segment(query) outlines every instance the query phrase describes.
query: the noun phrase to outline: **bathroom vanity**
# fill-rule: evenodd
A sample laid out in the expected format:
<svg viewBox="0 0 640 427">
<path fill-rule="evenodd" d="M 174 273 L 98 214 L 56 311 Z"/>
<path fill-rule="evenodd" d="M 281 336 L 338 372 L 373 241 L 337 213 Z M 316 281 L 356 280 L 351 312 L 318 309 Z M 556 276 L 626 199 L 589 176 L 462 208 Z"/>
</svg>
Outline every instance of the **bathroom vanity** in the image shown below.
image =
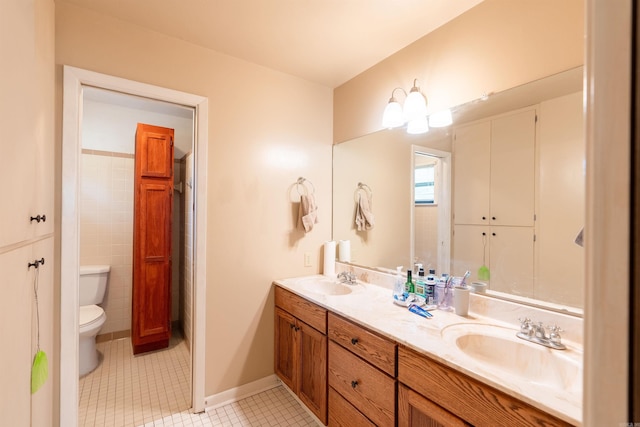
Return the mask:
<svg viewBox="0 0 640 427">
<path fill-rule="evenodd" d="M 332 426 L 502 426 L 565 426 L 581 424 L 581 352 L 571 341 L 566 352 L 549 355 L 552 365 L 544 359 L 553 351 L 531 343 L 520 342 L 515 336 L 518 327 L 472 313 L 466 318 L 447 312 L 435 311 L 432 319 L 422 318 L 391 302 L 389 289 L 363 282 L 347 286 L 321 275 L 275 281 L 275 370 L 277 375 L 323 423 Z M 477 337 L 486 330 L 496 340 L 503 339 L 513 347 L 500 347 L 504 341 L 488 341 L 495 347 L 498 368 L 492 362 L 470 357 L 457 347 L 470 351 L 469 336 Z M 508 373 L 509 360 L 500 360 L 502 352 L 522 359 L 511 361 L 520 372 Z M 559 382 L 540 371 L 566 368 L 571 372 L 554 372 Z M 482 340 L 474 343 L 474 352 L 482 347 Z M 555 363 L 556 359 L 570 362 Z"/>
</svg>

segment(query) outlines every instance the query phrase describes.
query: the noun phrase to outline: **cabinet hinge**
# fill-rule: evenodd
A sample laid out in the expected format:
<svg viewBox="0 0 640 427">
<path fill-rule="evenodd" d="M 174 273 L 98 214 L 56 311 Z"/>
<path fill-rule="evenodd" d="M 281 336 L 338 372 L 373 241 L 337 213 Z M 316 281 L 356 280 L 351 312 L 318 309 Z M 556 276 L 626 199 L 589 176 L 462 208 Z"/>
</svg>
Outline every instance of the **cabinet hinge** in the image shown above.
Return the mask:
<svg viewBox="0 0 640 427">
<path fill-rule="evenodd" d="M 537 124 L 538 118 L 537 113 L 535 116 L 535 121 Z"/>
<path fill-rule="evenodd" d="M 533 216 L 533 220 L 536 221 L 537 220 L 537 216 L 535 213 Z"/>
<path fill-rule="evenodd" d="M 533 241 L 536 242 L 537 238 L 536 239 L 536 234 L 534 234 L 533 237 Z"/>
</svg>

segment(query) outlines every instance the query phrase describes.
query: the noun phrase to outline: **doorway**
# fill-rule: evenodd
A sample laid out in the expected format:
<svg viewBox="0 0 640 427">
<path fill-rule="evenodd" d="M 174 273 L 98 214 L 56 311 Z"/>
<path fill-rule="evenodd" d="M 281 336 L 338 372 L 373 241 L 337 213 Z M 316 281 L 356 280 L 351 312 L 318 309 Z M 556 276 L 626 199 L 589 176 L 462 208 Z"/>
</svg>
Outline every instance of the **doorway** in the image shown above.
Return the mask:
<svg viewBox="0 0 640 427">
<path fill-rule="evenodd" d="M 449 272 L 451 267 L 450 253 L 451 245 L 451 153 L 422 146 L 412 145 L 412 161 L 413 168 L 412 181 L 411 238 L 411 258 L 415 263 L 423 266 L 426 275 L 431 268 L 437 272 Z"/>
<path fill-rule="evenodd" d="M 208 102 L 206 98 L 66 66 L 64 70 L 64 94 L 62 161 L 62 186 L 60 332 L 61 339 L 60 358 L 60 425 L 77 426 L 78 378 L 78 309 L 79 245 L 79 198 L 83 92 L 88 87 L 103 89 L 192 108 L 195 112 L 193 123 L 194 144 L 193 207 L 193 294 L 190 299 L 192 303 L 192 325 L 191 380 L 192 411 L 199 412 L 204 411 L 204 323 L 206 264 L 206 186 L 207 118 Z"/>
</svg>

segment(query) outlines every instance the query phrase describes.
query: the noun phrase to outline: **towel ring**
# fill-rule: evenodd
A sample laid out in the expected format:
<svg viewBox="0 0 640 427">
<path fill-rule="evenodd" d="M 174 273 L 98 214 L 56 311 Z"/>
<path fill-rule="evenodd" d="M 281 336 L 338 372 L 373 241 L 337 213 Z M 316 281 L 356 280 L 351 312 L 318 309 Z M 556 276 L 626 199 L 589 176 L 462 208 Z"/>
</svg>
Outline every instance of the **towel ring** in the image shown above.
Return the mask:
<svg viewBox="0 0 640 427">
<path fill-rule="evenodd" d="M 296 182 L 296 189 L 299 195 L 303 196 L 303 193 L 301 193 L 300 188 L 301 187 L 303 188 L 305 193 L 309 195 L 309 191 L 304 183 L 306 182 L 310 185 L 311 189 L 311 194 L 315 194 L 315 188 L 311 181 L 308 180 L 303 177 L 299 177 Z"/>
<path fill-rule="evenodd" d="M 370 201 L 373 195 L 373 191 L 371 189 L 368 185 L 358 181 L 358 185 L 354 193 L 354 197 L 356 204 L 358 201 L 358 195 L 360 192 L 364 192 Z"/>
</svg>

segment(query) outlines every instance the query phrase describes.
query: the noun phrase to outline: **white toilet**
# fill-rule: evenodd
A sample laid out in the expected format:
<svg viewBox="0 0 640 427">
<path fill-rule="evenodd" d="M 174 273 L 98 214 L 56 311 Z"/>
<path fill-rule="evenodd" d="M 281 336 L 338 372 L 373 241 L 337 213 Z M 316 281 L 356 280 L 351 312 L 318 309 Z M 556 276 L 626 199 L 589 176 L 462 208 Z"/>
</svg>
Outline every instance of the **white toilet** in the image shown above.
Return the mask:
<svg viewBox="0 0 640 427">
<path fill-rule="evenodd" d="M 110 265 L 89 265 L 87 266 L 80 266 L 79 287 L 79 370 L 80 376 L 86 375 L 95 369 L 99 363 L 99 356 L 96 347 L 96 337 L 106 320 L 106 315 L 103 309 L 96 304 L 102 304 L 107 285 L 110 269 Z"/>
</svg>

